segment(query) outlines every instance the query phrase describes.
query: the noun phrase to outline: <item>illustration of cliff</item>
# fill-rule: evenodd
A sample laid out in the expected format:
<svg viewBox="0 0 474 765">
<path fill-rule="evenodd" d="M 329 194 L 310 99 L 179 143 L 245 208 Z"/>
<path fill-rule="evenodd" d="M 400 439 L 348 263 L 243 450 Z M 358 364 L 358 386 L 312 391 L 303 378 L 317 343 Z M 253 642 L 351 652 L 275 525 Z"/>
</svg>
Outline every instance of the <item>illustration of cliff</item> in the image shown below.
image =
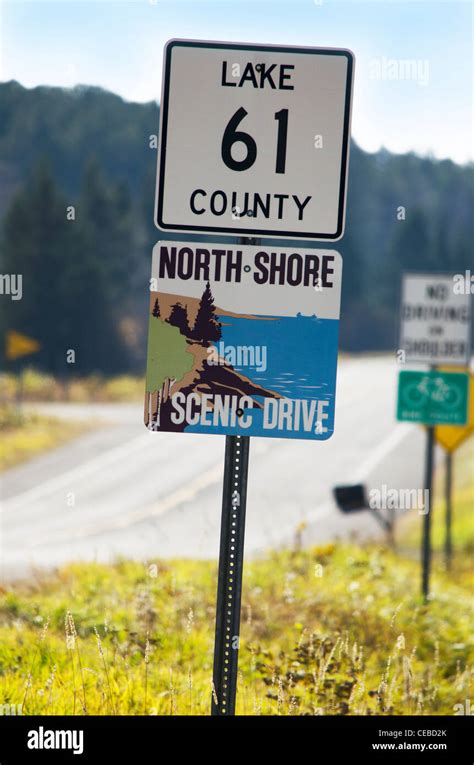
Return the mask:
<svg viewBox="0 0 474 765">
<path fill-rule="evenodd" d="M 219 359 L 219 363 L 208 364 L 210 346 L 221 338 L 222 325 L 218 317 L 226 314 L 226 310 L 216 308 L 208 281 L 200 299 L 155 292 L 151 292 L 148 344 L 148 359 L 146 380 L 145 423 L 150 428 L 162 428 L 168 430 L 182 431 L 187 424 L 176 424 L 171 421 L 172 407 L 171 396 L 179 390 L 186 395 L 192 393 L 203 394 L 248 396 L 252 398 L 254 408 L 262 408 L 258 398 L 282 398 L 277 392 L 264 388 L 237 371 L 224 359 Z"/>
</svg>

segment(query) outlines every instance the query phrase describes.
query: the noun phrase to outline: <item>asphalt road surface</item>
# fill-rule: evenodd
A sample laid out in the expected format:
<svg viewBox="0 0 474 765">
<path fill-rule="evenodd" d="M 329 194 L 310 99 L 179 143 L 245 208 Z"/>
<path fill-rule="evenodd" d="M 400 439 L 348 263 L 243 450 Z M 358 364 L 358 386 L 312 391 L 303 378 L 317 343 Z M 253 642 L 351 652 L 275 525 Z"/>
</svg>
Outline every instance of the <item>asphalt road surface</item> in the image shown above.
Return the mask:
<svg viewBox="0 0 474 765">
<path fill-rule="evenodd" d="M 32 566 L 47 567 L 75 559 L 109 561 L 120 555 L 146 560 L 158 557 L 216 557 L 218 553 L 224 448 L 224 436 L 149 433 L 143 425 L 141 405 L 98 405 L 51 404 L 41 408 L 64 418 L 65 426 L 73 418 L 101 417 L 105 424 L 62 447 L 2 474 L 1 485 L 0 547 L 3 577 L 22 576 Z M 421 487 L 424 433 L 419 427 L 395 423 L 397 364 L 385 357 L 342 360 L 338 373 L 335 435 L 328 441 L 319 443 L 281 439 L 251 439 L 247 510 L 246 555 L 253 555 L 270 548 L 294 543 L 296 530 L 304 521 L 303 544 L 312 544 L 355 535 L 361 538 L 382 533 L 369 511 L 346 516 L 339 512 L 332 499 L 333 485 L 364 479 L 369 489 L 382 487 L 410 489 Z"/>
</svg>

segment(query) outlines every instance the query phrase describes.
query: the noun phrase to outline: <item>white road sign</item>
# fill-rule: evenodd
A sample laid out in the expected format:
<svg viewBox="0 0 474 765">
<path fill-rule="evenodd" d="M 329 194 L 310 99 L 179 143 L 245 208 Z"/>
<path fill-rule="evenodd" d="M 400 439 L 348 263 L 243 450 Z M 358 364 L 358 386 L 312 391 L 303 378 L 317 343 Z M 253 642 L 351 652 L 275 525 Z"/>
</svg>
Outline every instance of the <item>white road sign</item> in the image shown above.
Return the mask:
<svg viewBox="0 0 474 765">
<path fill-rule="evenodd" d="M 448 364 L 465 366 L 469 361 L 470 353 L 470 293 L 457 290 L 453 275 L 415 274 L 403 274 L 402 288 L 400 351 L 405 352 L 405 361 L 433 364 Z"/>
<path fill-rule="evenodd" d="M 338 240 L 343 235 L 347 165 L 349 151 L 353 53 L 343 49 L 290 47 L 171 39 L 165 46 L 156 203 L 156 224 L 160 229 L 199 232 L 215 232 L 325 240 Z"/>
</svg>

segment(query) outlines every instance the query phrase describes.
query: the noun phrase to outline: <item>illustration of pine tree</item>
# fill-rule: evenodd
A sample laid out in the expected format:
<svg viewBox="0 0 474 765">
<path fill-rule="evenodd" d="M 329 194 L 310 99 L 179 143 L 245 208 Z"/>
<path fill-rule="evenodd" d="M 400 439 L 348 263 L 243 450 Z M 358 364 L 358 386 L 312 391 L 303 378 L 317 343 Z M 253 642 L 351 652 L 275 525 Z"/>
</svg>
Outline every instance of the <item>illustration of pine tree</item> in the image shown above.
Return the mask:
<svg viewBox="0 0 474 765">
<path fill-rule="evenodd" d="M 200 341 L 205 345 L 209 345 L 211 342 L 219 340 L 221 336 L 221 325 L 217 318 L 214 301 L 209 282 L 207 282 L 206 286 L 201 298 L 192 333 L 193 338 Z"/>
<path fill-rule="evenodd" d="M 178 328 L 183 335 L 188 336 L 190 335 L 190 331 L 187 311 L 187 307 L 178 302 L 173 305 L 171 309 L 170 315 L 167 320 L 169 324 Z"/>
<path fill-rule="evenodd" d="M 152 312 L 152 314 L 155 318 L 159 318 L 161 314 L 160 313 L 159 303 L 158 298 L 156 298 Z"/>
</svg>

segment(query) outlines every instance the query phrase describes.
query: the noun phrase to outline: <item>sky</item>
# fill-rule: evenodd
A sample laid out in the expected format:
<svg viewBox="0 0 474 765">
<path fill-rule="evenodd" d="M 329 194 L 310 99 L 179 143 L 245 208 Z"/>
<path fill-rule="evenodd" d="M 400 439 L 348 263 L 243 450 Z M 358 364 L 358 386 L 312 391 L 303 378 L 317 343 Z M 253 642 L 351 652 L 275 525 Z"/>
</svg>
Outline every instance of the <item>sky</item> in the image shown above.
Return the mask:
<svg viewBox="0 0 474 765">
<path fill-rule="evenodd" d="M 163 44 L 172 37 L 351 48 L 356 57 L 352 133 L 357 143 L 368 152 L 383 147 L 398 154 L 410 151 L 463 163 L 472 160 L 473 96 L 473 5 L 467 0 L 440 2 L 436 0 L 409 0 L 405 2 L 374 0 L 261 0 L 191 0 L 54 0 L 0 0 L 0 81 L 16 80 L 28 88 L 40 85 L 73 86 L 80 83 L 101 86 L 135 102 L 160 100 Z"/>
</svg>

